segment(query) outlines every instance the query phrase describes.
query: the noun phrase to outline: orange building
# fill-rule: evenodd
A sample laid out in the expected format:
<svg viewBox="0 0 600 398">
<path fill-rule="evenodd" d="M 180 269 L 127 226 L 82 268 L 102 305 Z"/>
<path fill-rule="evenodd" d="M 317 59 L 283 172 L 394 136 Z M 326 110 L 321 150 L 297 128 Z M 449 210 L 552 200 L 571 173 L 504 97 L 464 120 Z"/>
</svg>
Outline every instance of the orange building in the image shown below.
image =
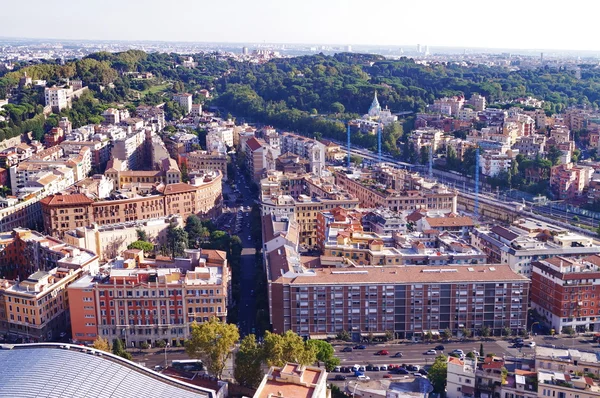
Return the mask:
<svg viewBox="0 0 600 398">
<path fill-rule="evenodd" d="M 41 200 L 41 204 L 45 230 L 49 234 L 56 236 L 61 236 L 67 231 L 94 223 L 101 225 L 163 217 L 174 214 L 178 214 L 185 218 L 192 214 L 202 217 L 211 218 L 219 214 L 222 206 L 222 173 L 215 171 L 198 178 L 195 184 L 178 183 L 165 185 L 158 188 L 158 194 L 127 199 L 116 200 L 94 201 L 82 194 L 63 195 L 59 194 L 46 197 Z"/>
<path fill-rule="evenodd" d="M 145 259 L 141 250 L 129 250 L 124 253 L 125 260 L 113 262 L 111 268 L 96 275 L 85 275 L 69 287 L 71 325 L 73 339 L 79 342 L 92 341 L 98 336 L 109 339 L 122 338 L 128 346 L 138 346 L 144 342 L 153 344 L 160 339 L 175 344 L 189 337 L 190 324 L 195 321 L 204 322 L 214 315 L 225 322 L 227 315 L 230 273 L 225 252 L 214 250 L 186 250 L 188 258 L 177 258 Z"/>
<path fill-rule="evenodd" d="M 28 275 L 16 281 L 7 281 L 0 285 L 0 304 L 3 304 L 3 309 L 0 313 L 0 327 L 3 317 L 6 321 L 4 333 L 21 337 L 27 341 L 43 341 L 57 338 L 68 329 L 69 321 L 67 286 L 87 272 L 97 273 L 98 263 L 98 256 L 92 252 L 68 245 L 60 241 L 29 230 L 14 230 L 11 250 L 19 251 L 21 257 L 19 261 L 22 268 L 16 273 Z M 36 269 L 32 274 L 22 271 Z"/>
</svg>

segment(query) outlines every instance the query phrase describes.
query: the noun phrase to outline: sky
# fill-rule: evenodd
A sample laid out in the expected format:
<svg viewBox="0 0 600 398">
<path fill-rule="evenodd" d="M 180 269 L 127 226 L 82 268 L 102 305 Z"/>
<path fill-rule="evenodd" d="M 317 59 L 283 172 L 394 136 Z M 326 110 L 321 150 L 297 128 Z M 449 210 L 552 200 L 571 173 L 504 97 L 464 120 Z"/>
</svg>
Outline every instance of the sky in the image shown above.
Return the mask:
<svg viewBox="0 0 600 398">
<path fill-rule="evenodd" d="M 0 37 L 14 37 L 99 40 L 130 40 L 255 43 L 299 43 L 355 45 L 386 45 L 401 46 L 419 44 L 433 46 L 534 49 L 600 50 L 597 29 L 597 18 L 600 4 L 593 0 L 571 0 L 567 3 L 559 0 L 323 0 L 170 0 L 27 0 L 26 6 L 18 1 L 3 1 L 0 10 Z"/>
</svg>

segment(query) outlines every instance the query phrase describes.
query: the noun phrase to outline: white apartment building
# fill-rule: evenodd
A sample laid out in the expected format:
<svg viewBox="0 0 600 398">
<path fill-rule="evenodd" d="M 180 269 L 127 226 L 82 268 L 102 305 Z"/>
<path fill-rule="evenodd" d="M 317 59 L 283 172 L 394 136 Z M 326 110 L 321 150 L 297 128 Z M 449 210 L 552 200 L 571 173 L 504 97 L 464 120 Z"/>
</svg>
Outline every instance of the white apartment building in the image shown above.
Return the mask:
<svg viewBox="0 0 600 398">
<path fill-rule="evenodd" d="M 187 93 L 183 93 L 181 94 L 174 94 L 173 97 L 173 101 L 177 102 L 186 112 L 186 114 L 190 114 L 192 110 L 192 102 L 193 98 L 192 94 Z"/>
<path fill-rule="evenodd" d="M 481 174 L 492 177 L 496 176 L 502 172 L 506 172 L 510 169 L 512 162 L 512 158 L 508 155 L 490 151 L 480 154 L 480 158 Z"/>
<path fill-rule="evenodd" d="M 477 367 L 477 360 L 475 359 L 465 358 L 461 359 L 449 356 L 447 360 L 447 392 L 446 394 L 447 398 L 473 398 L 475 395 L 475 383 L 476 379 L 475 375 Z"/>
<path fill-rule="evenodd" d="M 52 87 L 50 88 L 45 88 L 45 102 L 46 106 L 50 106 L 53 112 L 57 113 L 66 108 L 70 106 L 70 94 L 72 91 L 71 89 L 56 87 Z"/>
<path fill-rule="evenodd" d="M 146 130 L 139 130 L 129 134 L 123 139 L 118 139 L 113 142 L 113 146 L 111 154 L 113 159 L 118 159 L 126 163 L 128 169 L 133 170 L 138 169 L 143 163 L 144 159 L 143 159 L 145 151 L 144 145 L 146 140 Z"/>
</svg>

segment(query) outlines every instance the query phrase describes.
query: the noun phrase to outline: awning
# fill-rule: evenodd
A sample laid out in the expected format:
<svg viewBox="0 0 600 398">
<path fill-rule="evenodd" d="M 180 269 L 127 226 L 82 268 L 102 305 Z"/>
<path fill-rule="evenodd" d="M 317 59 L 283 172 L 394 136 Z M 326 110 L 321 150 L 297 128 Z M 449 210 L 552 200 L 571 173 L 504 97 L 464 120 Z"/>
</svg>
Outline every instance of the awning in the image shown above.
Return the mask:
<svg viewBox="0 0 600 398">
<path fill-rule="evenodd" d="M 440 334 L 439 330 L 431 330 L 430 333 L 435 336 L 439 336 Z"/>
<path fill-rule="evenodd" d="M 464 394 L 470 395 L 474 395 L 474 387 L 470 386 L 463 386 L 465 385 L 461 386 L 461 392 Z"/>
<path fill-rule="evenodd" d="M 327 339 L 328 337 L 328 335 L 326 334 L 311 334 L 309 335 L 310 339 L 321 340 Z"/>
<path fill-rule="evenodd" d="M 376 337 L 382 337 L 386 336 L 386 333 L 384 332 L 375 332 L 373 333 L 361 333 L 362 338 L 363 337 L 367 337 L 371 336 Z"/>
</svg>

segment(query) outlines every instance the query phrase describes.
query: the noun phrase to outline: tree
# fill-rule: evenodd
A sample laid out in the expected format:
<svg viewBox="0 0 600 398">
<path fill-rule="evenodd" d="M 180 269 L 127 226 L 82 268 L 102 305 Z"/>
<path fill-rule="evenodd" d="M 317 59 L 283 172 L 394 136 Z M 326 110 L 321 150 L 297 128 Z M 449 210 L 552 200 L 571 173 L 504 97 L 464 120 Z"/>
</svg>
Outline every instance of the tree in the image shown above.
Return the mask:
<svg viewBox="0 0 600 398">
<path fill-rule="evenodd" d="M 446 339 L 448 339 L 452 338 L 452 333 L 451 329 L 447 328 L 441 333 L 443 333 L 443 337 Z"/>
<path fill-rule="evenodd" d="M 292 331 L 288 330 L 282 335 L 267 331 L 264 336 L 263 345 L 265 360 L 268 366 L 283 366 L 285 363 L 290 362 L 306 365 L 312 365 L 316 360 L 316 351 L 314 347 L 307 344 L 302 338 Z"/>
<path fill-rule="evenodd" d="M 479 354 L 479 356 L 483 357 L 485 356 L 484 351 L 483 345 L 484 344 L 480 343 Z"/>
<path fill-rule="evenodd" d="M 429 150 L 429 146 L 425 146 L 425 145 L 420 147 L 420 163 L 423 165 L 428 164 L 429 160 L 429 156 L 430 154 Z"/>
<path fill-rule="evenodd" d="M 470 337 L 472 333 L 471 330 L 465 327 L 463 328 L 461 328 L 460 331 L 462 335 L 464 338 L 468 338 Z"/>
<path fill-rule="evenodd" d="M 190 338 L 186 342 L 185 346 L 186 352 L 191 358 L 200 358 L 206 366 L 208 372 L 214 376 L 220 379 L 227 361 L 231 356 L 235 344 L 239 339 L 239 332 L 236 324 L 228 324 L 215 317 L 211 317 L 210 321 L 199 324 L 195 322 L 192 324 Z"/>
<path fill-rule="evenodd" d="M 345 330 L 341 330 L 336 336 L 338 340 L 342 340 L 347 342 L 350 341 L 351 341 L 351 336 L 349 332 Z"/>
<path fill-rule="evenodd" d="M 433 335 L 431 331 L 427 331 L 424 336 L 426 341 L 431 341 L 433 339 Z"/>
<path fill-rule="evenodd" d="M 242 385 L 251 388 L 257 388 L 263 377 L 263 372 L 261 367 L 263 358 L 262 349 L 257 343 L 255 335 L 251 334 L 245 337 L 241 342 L 239 349 L 235 357 L 234 377 L 237 382 Z"/>
<path fill-rule="evenodd" d="M 110 344 L 109 344 L 108 340 L 98 336 L 94 342 L 93 344 L 93 348 L 102 351 L 107 352 L 111 352 Z"/>
<path fill-rule="evenodd" d="M 550 160 L 553 166 L 558 164 L 562 155 L 562 151 L 559 148 L 554 145 L 552 145 L 548 150 L 547 154 L 546 155 L 547 159 Z"/>
<path fill-rule="evenodd" d="M 504 327 L 503 327 L 502 331 L 502 335 L 507 337 L 511 335 L 512 334 L 512 330 L 508 327 L 506 326 Z"/>
<path fill-rule="evenodd" d="M 145 254 L 153 252 L 154 248 L 154 244 L 145 241 L 140 240 L 136 241 L 135 241 L 128 245 L 128 249 L 136 249 L 144 251 Z"/>
<path fill-rule="evenodd" d="M 176 224 L 171 224 L 167 230 L 167 246 L 172 257 L 174 258 L 183 255 L 188 243 L 188 236 L 186 231 L 181 228 L 176 226 Z"/>
<path fill-rule="evenodd" d="M 331 104 L 331 110 L 333 113 L 337 113 L 339 114 L 344 113 L 345 109 L 344 105 L 339 102 L 335 102 Z"/>
<path fill-rule="evenodd" d="M 481 328 L 480 332 L 481 336 L 485 338 L 489 337 L 491 333 L 489 326 L 485 325 Z"/>
<path fill-rule="evenodd" d="M 340 359 L 334 356 L 334 350 L 332 346 L 328 342 L 320 340 L 310 340 L 306 343 L 310 346 L 316 351 L 316 356 L 317 360 L 324 363 L 327 371 L 329 372 L 333 370 L 333 368 L 341 363 Z"/>
<path fill-rule="evenodd" d="M 386 342 L 387 341 L 395 340 L 394 339 L 394 332 L 390 330 L 386 330 L 385 333 Z"/>
<path fill-rule="evenodd" d="M 132 359 L 132 355 L 128 352 L 126 350 L 123 341 L 118 338 L 113 340 L 112 353 L 125 359 L 131 360 Z"/>
<path fill-rule="evenodd" d="M 192 214 L 186 220 L 185 231 L 188 236 L 188 247 L 195 247 L 200 240 L 202 235 L 205 228 L 203 227 L 202 222 L 196 215 Z"/>
<path fill-rule="evenodd" d="M 363 158 L 361 156 L 355 155 L 351 155 L 350 157 L 351 163 L 356 164 L 354 165 L 359 165 L 363 162 Z"/>
<path fill-rule="evenodd" d="M 445 391 L 447 376 L 447 357 L 443 355 L 439 355 L 435 360 L 433 364 L 429 370 L 429 374 L 428 376 L 430 381 L 433 386 L 434 392 L 439 393 L 444 393 Z"/>
<path fill-rule="evenodd" d="M 149 242 L 149 239 L 147 233 L 143 229 L 139 228 L 135 230 L 137 231 L 136 232 L 138 240 L 139 241 Z"/>
<path fill-rule="evenodd" d="M 564 326 L 561 331 L 562 334 L 565 334 L 569 336 L 569 337 L 573 337 L 576 333 L 574 329 L 572 327 L 568 326 Z"/>
</svg>

